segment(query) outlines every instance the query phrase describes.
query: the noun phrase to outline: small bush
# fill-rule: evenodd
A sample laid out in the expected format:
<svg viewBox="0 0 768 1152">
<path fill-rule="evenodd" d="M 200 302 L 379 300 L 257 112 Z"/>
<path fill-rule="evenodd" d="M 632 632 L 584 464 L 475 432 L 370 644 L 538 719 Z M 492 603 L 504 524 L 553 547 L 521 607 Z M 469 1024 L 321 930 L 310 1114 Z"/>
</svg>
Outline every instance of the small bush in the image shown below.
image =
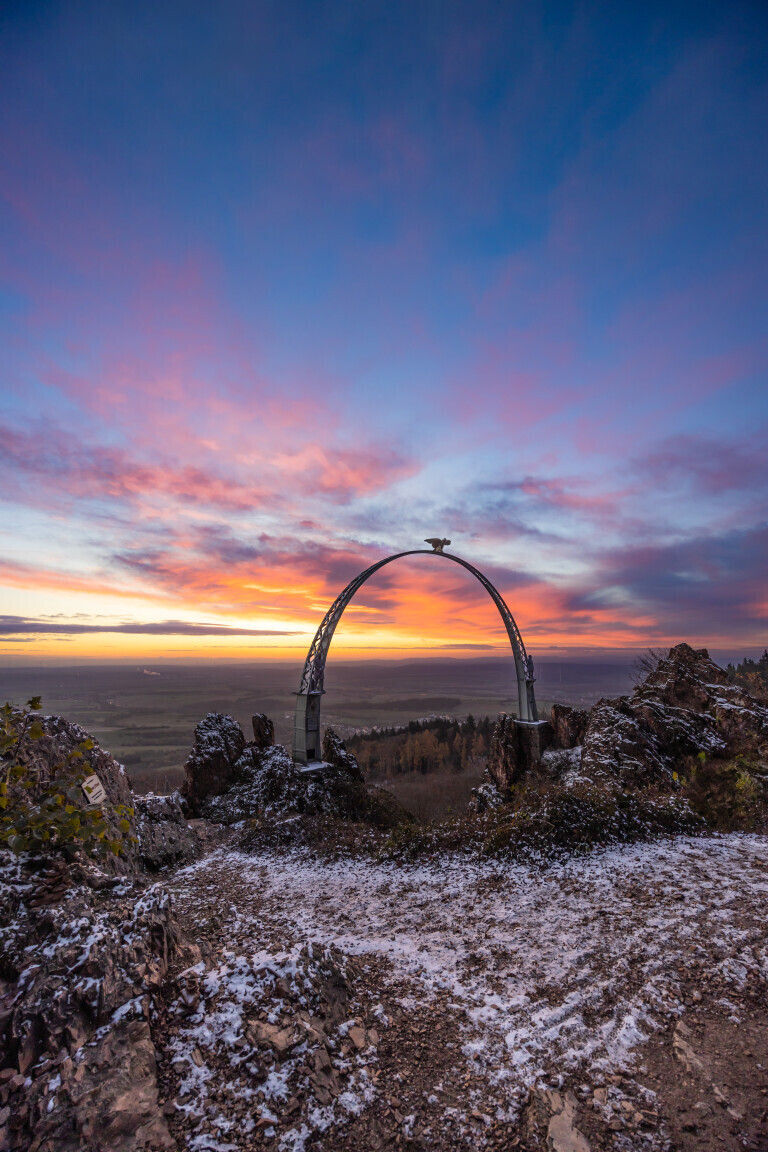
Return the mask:
<svg viewBox="0 0 768 1152">
<path fill-rule="evenodd" d="M 6 703 L 0 711 L 0 842 L 16 853 L 32 851 L 63 851 L 70 855 L 80 849 L 90 855 L 121 854 L 124 840 L 129 832 L 133 809 L 123 805 L 109 806 L 109 812 L 114 818 L 111 822 L 104 807 L 86 806 L 82 785 L 91 772 L 83 755 L 94 747 L 94 742 L 88 737 L 48 771 L 31 767 L 24 762 L 24 752 L 30 743 L 40 740 L 45 734 L 41 721 L 32 715 L 41 709 L 41 697 L 33 697 L 21 711 Z M 118 834 L 111 834 L 110 823 Z"/>
<path fill-rule="evenodd" d="M 694 771 L 690 773 L 682 791 L 694 811 L 704 818 L 710 827 L 719 831 L 737 830 L 751 832 L 765 832 L 768 828 L 768 778 L 765 774 L 765 766 L 756 759 L 740 755 L 734 759 L 702 758 Z"/>
<path fill-rule="evenodd" d="M 553 790 L 538 797 L 529 797 L 526 804 L 514 812 L 487 837 L 482 846 L 483 855 L 497 855 L 512 851 L 527 852 L 533 850 L 548 856 L 563 851 L 586 851 L 598 846 L 648 839 L 663 835 L 701 832 L 705 823 L 689 806 L 685 800 L 675 796 L 649 796 L 626 792 L 609 792 L 588 786 L 578 790 Z"/>
</svg>

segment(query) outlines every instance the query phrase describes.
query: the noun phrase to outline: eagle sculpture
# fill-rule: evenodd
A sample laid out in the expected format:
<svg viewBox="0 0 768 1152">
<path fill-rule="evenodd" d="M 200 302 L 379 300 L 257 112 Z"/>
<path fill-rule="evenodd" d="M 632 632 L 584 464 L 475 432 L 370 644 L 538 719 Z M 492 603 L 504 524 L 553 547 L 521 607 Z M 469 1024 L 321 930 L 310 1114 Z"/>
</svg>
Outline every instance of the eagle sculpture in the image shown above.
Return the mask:
<svg viewBox="0 0 768 1152">
<path fill-rule="evenodd" d="M 444 547 L 451 544 L 450 539 L 432 538 L 426 538 L 424 542 L 431 544 L 433 548 L 434 552 L 442 554 Z"/>
</svg>

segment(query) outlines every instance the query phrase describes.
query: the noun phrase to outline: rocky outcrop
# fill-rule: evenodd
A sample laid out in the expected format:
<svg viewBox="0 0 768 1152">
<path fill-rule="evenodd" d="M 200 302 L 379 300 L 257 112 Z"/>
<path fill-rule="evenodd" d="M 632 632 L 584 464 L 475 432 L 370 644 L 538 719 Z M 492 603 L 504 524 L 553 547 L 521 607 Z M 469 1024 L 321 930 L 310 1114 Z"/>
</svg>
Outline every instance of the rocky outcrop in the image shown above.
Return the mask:
<svg viewBox="0 0 768 1152">
<path fill-rule="evenodd" d="M 279 745 L 261 749 L 249 744 L 236 764 L 237 782 L 221 795 L 211 797 L 201 806 L 200 813 L 210 820 L 229 825 L 253 818 L 276 821 L 297 816 L 325 816 L 390 826 L 411 819 L 389 793 L 366 785 L 356 760 L 332 730 L 327 730 L 324 751 L 330 755 L 325 768 L 319 771 L 302 771 L 294 762 L 285 748 Z"/>
<path fill-rule="evenodd" d="M 332 728 L 327 728 L 324 733 L 322 748 L 322 756 L 325 763 L 331 765 L 347 775 L 352 779 L 362 782 L 364 778 L 363 774 L 354 755 L 346 750 L 345 744 Z"/>
<path fill-rule="evenodd" d="M 186 764 L 187 781 L 181 793 L 196 815 L 224 825 L 233 825 L 252 818 L 272 820 L 295 816 L 326 816 L 377 823 L 388 826 L 410 817 L 389 794 L 367 786 L 355 757 L 347 751 L 343 742 L 331 728 L 326 730 L 323 743 L 323 770 L 301 771 L 284 747 L 275 744 L 272 721 L 260 714 L 253 717 L 255 741 L 247 743 L 237 723 L 231 717 L 210 713 L 196 728 L 194 749 Z"/>
<path fill-rule="evenodd" d="M 590 712 L 560 704 L 554 704 L 551 710 L 550 719 L 553 746 L 560 749 L 572 749 L 582 744 L 590 718 Z"/>
<path fill-rule="evenodd" d="M 264 748 L 272 746 L 275 742 L 274 737 L 274 725 L 272 720 L 264 714 L 257 713 L 252 716 L 252 725 L 254 737 L 254 744 L 259 748 Z"/>
<path fill-rule="evenodd" d="M 678 644 L 630 696 L 600 700 L 593 709 L 583 742 L 580 771 L 582 777 L 616 783 L 627 789 L 651 786 L 670 787 L 686 764 L 698 758 L 724 758 L 755 751 L 768 742 L 768 710 L 742 688 L 728 683 L 726 673 L 712 662 L 706 650 L 695 650 L 686 644 Z"/>
<path fill-rule="evenodd" d="M 150 872 L 157 872 L 170 867 L 188 863 L 201 854 L 200 841 L 193 828 L 187 821 L 181 797 L 177 792 L 169 796 L 151 795 L 134 797 L 134 804 L 141 865 Z"/>
<path fill-rule="evenodd" d="M 549 725 L 524 725 L 502 713 L 494 731 L 485 781 L 488 793 L 478 794 L 472 804 L 487 808 L 496 794 L 505 800 L 520 781 L 547 778 L 567 786 L 589 783 L 627 790 L 656 789 L 674 790 L 685 767 L 696 761 L 739 756 L 768 757 L 768 709 L 743 688 L 730 683 L 726 673 L 713 662 L 706 650 L 695 650 L 685 643 L 675 646 L 630 696 L 599 700 L 590 712 L 554 705 Z"/>
<path fill-rule="evenodd" d="M 185 765 L 186 780 L 180 791 L 196 814 L 208 798 L 225 792 L 237 779 L 236 765 L 246 746 L 245 737 L 239 724 L 230 716 L 219 713 L 209 713 L 195 728 L 193 749 Z"/>
<path fill-rule="evenodd" d="M 209 798 L 201 807 L 200 812 L 209 819 L 228 825 L 253 817 L 264 815 L 280 815 L 304 810 L 308 780 L 302 777 L 288 752 L 280 744 L 265 748 L 248 745 L 234 767 L 236 782 L 226 792 Z"/>
<path fill-rule="evenodd" d="M 506 797 L 514 786 L 538 765 L 545 751 L 552 743 L 552 730 L 549 723 L 521 724 L 512 716 L 503 713 L 499 717 L 493 734 L 486 773 L 486 777 L 502 797 Z"/>
<path fill-rule="evenodd" d="M 2 1089 L 7 1099 L 5 1130 L 0 1126 L 0 1148 L 56 1152 L 110 1149 L 116 1152 L 176 1148 L 158 1103 L 155 1052 L 149 1025 L 150 994 L 158 990 L 174 954 L 195 963 L 201 956 L 194 946 L 181 946 L 174 929 L 168 895 L 156 887 L 132 895 L 130 885 L 85 862 L 58 866 L 69 870 L 61 893 L 53 902 L 45 899 L 45 873 L 40 862 L 20 862 L 5 852 L 0 858 L 0 1061 L 4 1073 Z"/>
<path fill-rule="evenodd" d="M 110 839 L 121 842 L 121 855 L 107 854 L 102 866 L 114 874 L 135 875 L 139 867 L 135 822 L 129 811 L 133 806 L 133 796 L 125 768 L 98 744 L 81 726 L 58 716 L 41 717 L 42 735 L 37 739 L 24 738 L 17 752 L 17 761 L 27 767 L 34 779 L 44 783 L 50 780 L 68 766 L 84 766 L 89 774 L 95 774 L 104 788 L 107 801 L 103 806 L 103 816 Z M 84 810 L 90 807 L 87 797 L 79 789 L 69 801 Z M 128 830 L 124 835 L 118 826 L 121 819 L 128 820 Z M 115 813 L 112 806 L 119 806 L 125 810 L 120 814 Z M 87 741 L 93 743 L 90 749 L 84 747 Z"/>
</svg>

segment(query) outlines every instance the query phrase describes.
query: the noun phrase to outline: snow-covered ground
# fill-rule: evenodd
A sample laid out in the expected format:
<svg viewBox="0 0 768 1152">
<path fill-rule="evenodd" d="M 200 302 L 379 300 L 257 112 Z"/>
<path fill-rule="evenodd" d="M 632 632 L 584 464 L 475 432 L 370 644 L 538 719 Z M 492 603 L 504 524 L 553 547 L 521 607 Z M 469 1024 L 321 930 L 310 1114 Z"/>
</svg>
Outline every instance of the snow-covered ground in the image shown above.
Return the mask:
<svg viewBox="0 0 768 1152">
<path fill-rule="evenodd" d="M 177 901 L 191 912 L 201 897 L 218 899 L 222 947 L 247 958 L 311 941 L 378 962 L 393 995 L 409 1003 L 447 1002 L 461 1023 L 456 1059 L 481 1072 L 514 1107 L 525 1088 L 541 1080 L 554 1086 L 573 1073 L 588 1078 L 631 1065 L 641 1042 L 671 1016 L 682 1014 L 678 966 L 694 967 L 709 978 L 719 974 L 736 993 L 748 980 L 768 978 L 765 919 L 768 890 L 768 839 L 734 834 L 715 838 L 691 838 L 622 847 L 540 869 L 508 863 L 475 864 L 455 858 L 410 867 L 354 860 L 323 863 L 309 853 L 251 855 L 222 850 L 179 872 L 170 885 Z"/>
</svg>

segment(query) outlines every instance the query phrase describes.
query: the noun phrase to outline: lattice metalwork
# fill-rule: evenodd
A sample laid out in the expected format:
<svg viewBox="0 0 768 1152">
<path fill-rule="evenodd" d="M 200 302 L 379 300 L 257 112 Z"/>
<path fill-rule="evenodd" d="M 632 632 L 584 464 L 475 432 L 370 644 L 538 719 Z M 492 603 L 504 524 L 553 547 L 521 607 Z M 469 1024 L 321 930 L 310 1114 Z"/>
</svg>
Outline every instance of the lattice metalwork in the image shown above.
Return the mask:
<svg viewBox="0 0 768 1152">
<path fill-rule="evenodd" d="M 518 687 L 519 719 L 530 722 L 538 719 L 535 699 L 533 661 L 526 653 L 524 642 L 508 606 L 494 585 L 474 566 L 451 553 L 417 549 L 392 555 L 369 567 L 348 584 L 329 608 L 312 642 L 304 666 L 297 702 L 295 725 L 294 756 L 306 763 L 308 743 L 306 731 L 307 696 L 318 696 L 315 710 L 319 727 L 319 697 L 324 691 L 324 675 L 327 656 L 335 629 L 345 609 L 360 587 L 380 568 L 402 557 L 417 554 L 438 555 L 462 566 L 476 577 L 492 598 L 503 620 L 513 650 Z"/>
</svg>

